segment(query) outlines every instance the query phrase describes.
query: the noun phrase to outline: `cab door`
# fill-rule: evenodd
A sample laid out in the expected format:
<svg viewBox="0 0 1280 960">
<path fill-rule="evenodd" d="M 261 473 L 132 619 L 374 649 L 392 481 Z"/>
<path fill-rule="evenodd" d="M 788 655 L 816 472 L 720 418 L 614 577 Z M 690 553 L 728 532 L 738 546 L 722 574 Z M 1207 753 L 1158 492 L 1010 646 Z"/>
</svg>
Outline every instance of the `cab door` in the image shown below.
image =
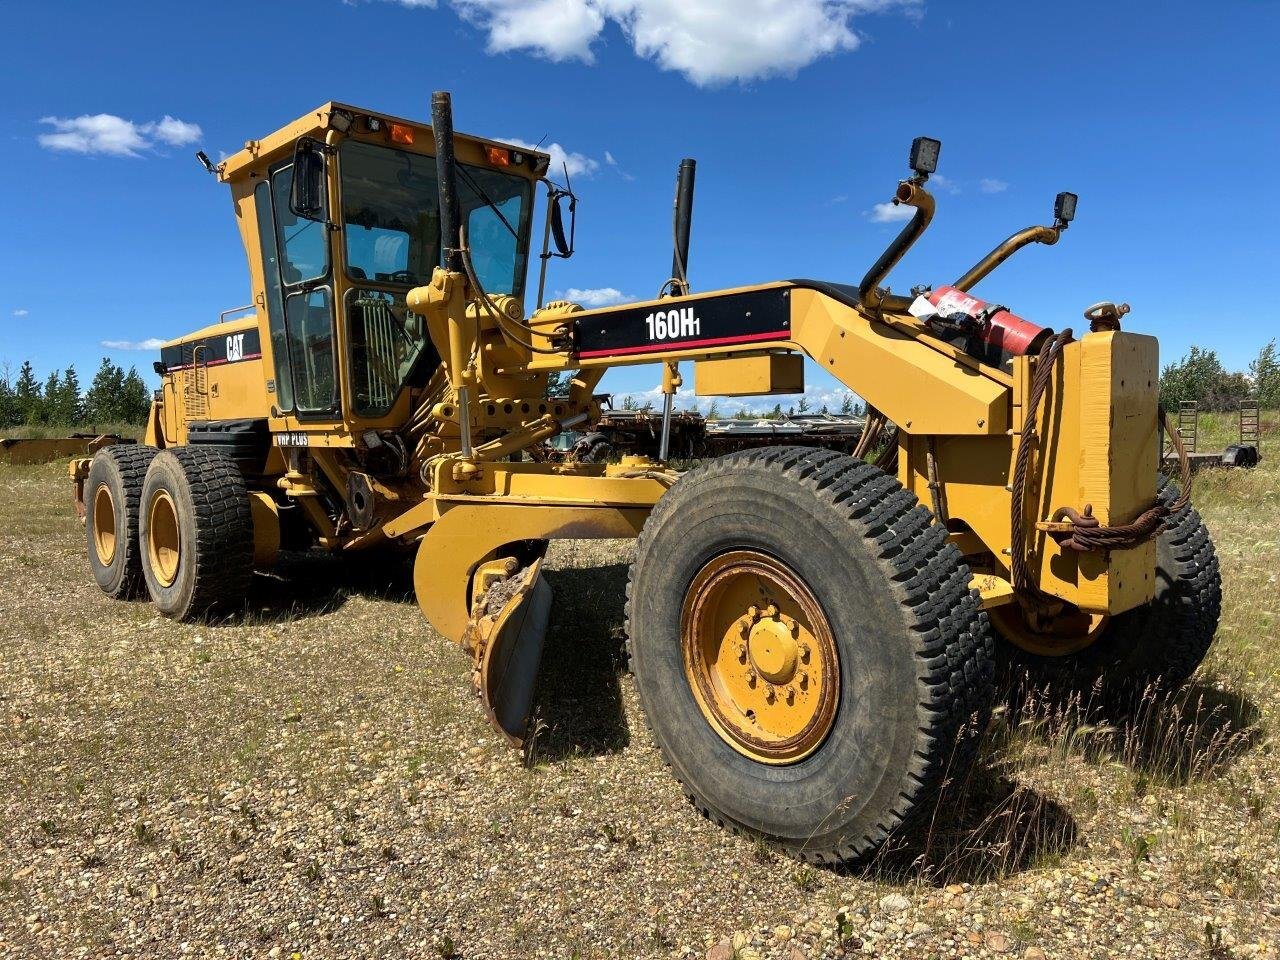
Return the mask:
<svg viewBox="0 0 1280 960">
<path fill-rule="evenodd" d="M 292 416 L 301 421 L 336 421 L 340 414 L 332 275 L 328 224 L 323 221 L 306 219 L 293 213 L 290 203 L 294 165 L 291 160 L 275 168 L 268 179 L 255 188 L 255 208 L 258 216 L 268 321 L 274 366 L 273 407 L 277 415 Z"/>
</svg>

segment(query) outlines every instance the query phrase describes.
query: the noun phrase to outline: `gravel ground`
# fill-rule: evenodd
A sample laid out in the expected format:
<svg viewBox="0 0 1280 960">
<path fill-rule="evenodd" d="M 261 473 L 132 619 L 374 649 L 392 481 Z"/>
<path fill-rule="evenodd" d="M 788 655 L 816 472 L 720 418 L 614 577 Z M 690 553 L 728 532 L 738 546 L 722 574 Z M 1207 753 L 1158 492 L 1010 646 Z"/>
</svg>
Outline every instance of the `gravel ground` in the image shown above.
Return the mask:
<svg viewBox="0 0 1280 960">
<path fill-rule="evenodd" d="M 998 716 L 983 760 L 961 802 L 940 811 L 923 847 L 891 853 L 858 874 L 814 870 L 710 826 L 684 800 L 647 734 L 617 637 L 629 544 L 561 543 L 553 549 L 548 577 L 557 597 L 538 702 L 539 732 L 528 758 L 510 750 L 487 728 L 470 693 L 467 658 L 432 632 L 411 602 L 405 572 L 298 557 L 277 578 L 258 577 L 243 617 L 224 623 L 183 627 L 157 617 L 148 604 L 111 602 L 91 583 L 61 466 L 0 469 L 0 956 L 36 957 L 220 955 L 278 957 L 769 957 L 1274 957 L 1280 944 L 1280 792 L 1274 782 L 1280 505 L 1275 467 L 1206 482 L 1205 510 L 1217 532 L 1227 574 L 1227 609 L 1220 643 L 1187 696 L 1128 725 Z"/>
</svg>

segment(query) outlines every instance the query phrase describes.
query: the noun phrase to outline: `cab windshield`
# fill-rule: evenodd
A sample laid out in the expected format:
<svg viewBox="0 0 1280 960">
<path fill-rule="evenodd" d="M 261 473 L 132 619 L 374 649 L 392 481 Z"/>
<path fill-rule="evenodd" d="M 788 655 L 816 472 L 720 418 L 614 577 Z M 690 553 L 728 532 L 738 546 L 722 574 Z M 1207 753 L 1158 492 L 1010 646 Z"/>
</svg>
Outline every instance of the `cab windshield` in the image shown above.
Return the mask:
<svg viewBox="0 0 1280 960">
<path fill-rule="evenodd" d="M 424 323 L 404 306 L 407 289 L 429 283 L 433 268 L 442 263 L 438 191 L 435 160 L 426 156 L 350 139 L 341 145 L 339 158 L 347 276 L 354 288 L 348 293 L 347 312 L 352 354 L 353 404 L 357 412 L 370 417 L 385 414 L 414 370 L 427 370 L 427 353 L 434 356 Z M 508 294 L 523 300 L 533 185 L 526 179 L 491 169 L 458 164 L 458 191 L 472 259 L 479 281 L 489 294 Z"/>
</svg>

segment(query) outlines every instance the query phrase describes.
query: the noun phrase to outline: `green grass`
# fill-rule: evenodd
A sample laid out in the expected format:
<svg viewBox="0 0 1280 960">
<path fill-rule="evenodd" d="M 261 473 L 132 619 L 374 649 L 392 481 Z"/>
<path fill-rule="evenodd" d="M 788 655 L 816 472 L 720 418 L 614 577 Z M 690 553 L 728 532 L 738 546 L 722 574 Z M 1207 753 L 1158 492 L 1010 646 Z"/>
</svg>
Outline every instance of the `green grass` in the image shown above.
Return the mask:
<svg viewBox="0 0 1280 960">
<path fill-rule="evenodd" d="M 0 436 L 5 438 L 38 439 L 58 438 L 76 434 L 115 435 L 126 438 L 140 439 L 144 429 L 141 425 L 126 423 L 110 422 L 99 424 L 70 426 L 56 425 L 26 425 L 8 428 L 0 431 Z"/>
</svg>

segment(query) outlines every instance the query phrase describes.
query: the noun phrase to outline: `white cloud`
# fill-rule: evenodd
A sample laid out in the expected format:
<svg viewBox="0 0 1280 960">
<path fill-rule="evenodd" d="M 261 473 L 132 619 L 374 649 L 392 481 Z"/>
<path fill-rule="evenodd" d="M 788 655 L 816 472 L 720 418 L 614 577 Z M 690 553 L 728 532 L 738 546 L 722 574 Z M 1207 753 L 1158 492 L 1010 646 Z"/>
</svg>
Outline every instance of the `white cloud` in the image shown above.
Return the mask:
<svg viewBox="0 0 1280 960">
<path fill-rule="evenodd" d="M 460 16 L 488 32 L 488 52 L 499 53 L 528 49 L 552 61 L 580 59 L 591 64 L 594 59 L 590 46 L 604 29 L 605 17 L 601 0 L 452 0 Z"/>
<path fill-rule="evenodd" d="M 915 211 L 913 207 L 903 204 L 895 204 L 891 202 L 876 203 L 867 215 L 872 222 L 881 223 L 901 222 L 911 219 Z"/>
<path fill-rule="evenodd" d="M 994 178 L 983 178 L 980 182 L 979 187 L 982 193 L 990 194 L 1001 193 L 1008 189 L 1009 185 L 1006 181 Z"/>
<path fill-rule="evenodd" d="M 590 307 L 600 307 L 633 301 L 637 298 L 610 287 L 604 288 L 591 288 L 587 289 L 571 288 L 563 292 L 563 298 Z"/>
<path fill-rule="evenodd" d="M 929 179 L 929 183 L 951 194 L 955 195 L 961 193 L 961 186 L 957 181 L 940 174 L 932 174 Z"/>
<path fill-rule="evenodd" d="M 166 114 L 163 118 L 154 125 L 153 132 L 155 138 L 171 146 L 181 146 L 198 141 L 202 135 L 202 131 L 199 125 L 174 118 Z"/>
<path fill-rule="evenodd" d="M 591 177 L 601 166 L 597 160 L 580 153 L 568 151 L 558 143 L 540 146 L 512 137 L 497 137 L 495 140 L 531 150 L 538 150 L 550 155 L 551 161 L 548 175 L 553 178 L 562 173 L 566 166 L 570 177 L 583 176 Z"/>
<path fill-rule="evenodd" d="M 604 154 L 605 163 L 611 166 L 617 166 L 617 161 L 610 151 L 606 150 Z"/>
<path fill-rule="evenodd" d="M 51 126 L 54 132 L 38 135 L 38 142 L 47 149 L 86 154 L 102 154 L 127 157 L 136 157 L 158 145 L 179 146 L 195 142 L 202 136 L 202 129 L 197 125 L 166 115 L 159 121 L 139 123 L 110 114 L 84 115 L 74 118 L 44 117 L 38 122 Z"/>
<path fill-rule="evenodd" d="M 103 340 L 99 342 L 99 346 L 113 350 L 146 351 L 158 350 L 166 341 L 159 338 L 150 338 L 140 341 L 116 340 Z"/>
<path fill-rule="evenodd" d="M 822 57 L 857 49 L 862 42 L 853 21 L 861 15 L 899 9 L 917 17 L 923 9 L 923 0 L 449 0 L 459 15 L 486 33 L 489 53 L 526 51 L 556 62 L 571 60 L 594 63 L 594 47 L 610 22 L 618 26 L 637 55 L 656 62 L 662 69 L 680 73 L 696 85 L 703 86 L 775 76 L 789 76 Z M 435 0 L 393 0 L 405 6 L 435 7 Z"/>
<path fill-rule="evenodd" d="M 29 315 L 29 310 L 24 308 L 20 308 L 12 311 L 12 316 L 20 318 L 25 317 Z"/>
</svg>

